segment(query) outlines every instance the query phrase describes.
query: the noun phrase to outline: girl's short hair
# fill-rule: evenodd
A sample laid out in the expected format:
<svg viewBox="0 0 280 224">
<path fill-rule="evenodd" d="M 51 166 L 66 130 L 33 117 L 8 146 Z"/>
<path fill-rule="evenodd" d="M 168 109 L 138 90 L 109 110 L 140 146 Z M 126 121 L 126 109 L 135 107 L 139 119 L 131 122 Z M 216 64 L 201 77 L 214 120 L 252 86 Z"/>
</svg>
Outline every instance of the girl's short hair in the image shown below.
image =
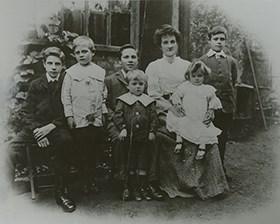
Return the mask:
<svg viewBox="0 0 280 224">
<path fill-rule="evenodd" d="M 143 81 L 146 85 L 147 81 L 147 77 L 145 73 L 141 70 L 137 69 L 133 70 L 130 70 L 127 74 L 127 79 L 128 83 L 135 80 L 139 81 Z"/>
<path fill-rule="evenodd" d="M 75 38 L 73 42 L 74 48 L 74 50 L 77 46 L 86 45 L 93 53 L 95 50 L 95 46 L 93 41 L 90 37 L 86 36 L 80 36 L 76 38 Z"/>
<path fill-rule="evenodd" d="M 179 31 L 172 26 L 168 24 L 165 24 L 163 25 L 155 31 L 154 38 L 154 43 L 158 46 L 160 47 L 161 45 L 162 37 L 165 36 L 170 35 L 174 35 L 176 39 L 177 43 L 179 43 L 180 42 L 181 34 Z"/>
<path fill-rule="evenodd" d="M 121 46 L 118 52 L 118 59 L 121 60 L 122 54 L 122 52 L 126 49 L 133 49 L 137 52 L 135 53 L 138 53 L 136 47 L 134 45 L 130 44 L 126 44 L 122 46 Z"/>
<path fill-rule="evenodd" d="M 209 41 L 212 37 L 213 36 L 217 34 L 224 34 L 227 39 L 227 29 L 226 31 L 225 27 L 218 25 L 216 25 L 211 27 L 210 28 L 208 32 L 208 35 Z"/>
<path fill-rule="evenodd" d="M 65 59 L 65 55 L 62 50 L 57 47 L 49 47 L 43 51 L 43 61 L 45 62 L 49 56 L 54 56 L 59 58 L 64 65 Z"/>
<path fill-rule="evenodd" d="M 211 70 L 207 65 L 206 67 L 205 63 L 200 60 L 196 60 L 190 64 L 185 74 L 185 77 L 188 81 L 189 79 L 190 74 L 194 73 L 195 72 L 199 69 L 201 69 L 202 70 L 204 75 L 204 79 L 209 78 L 207 77 L 211 74 Z"/>
</svg>

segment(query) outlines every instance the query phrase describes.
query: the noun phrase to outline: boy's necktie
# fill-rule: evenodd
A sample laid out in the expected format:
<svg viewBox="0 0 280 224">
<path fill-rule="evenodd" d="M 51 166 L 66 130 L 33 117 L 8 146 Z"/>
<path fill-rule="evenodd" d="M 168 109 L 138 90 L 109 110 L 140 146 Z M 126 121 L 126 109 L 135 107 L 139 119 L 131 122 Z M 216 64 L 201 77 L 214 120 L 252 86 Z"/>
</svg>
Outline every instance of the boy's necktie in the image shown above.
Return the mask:
<svg viewBox="0 0 280 224">
<path fill-rule="evenodd" d="M 58 82 L 56 79 L 55 81 L 51 81 L 48 83 L 50 91 L 53 93 L 56 89 L 58 84 Z"/>
</svg>

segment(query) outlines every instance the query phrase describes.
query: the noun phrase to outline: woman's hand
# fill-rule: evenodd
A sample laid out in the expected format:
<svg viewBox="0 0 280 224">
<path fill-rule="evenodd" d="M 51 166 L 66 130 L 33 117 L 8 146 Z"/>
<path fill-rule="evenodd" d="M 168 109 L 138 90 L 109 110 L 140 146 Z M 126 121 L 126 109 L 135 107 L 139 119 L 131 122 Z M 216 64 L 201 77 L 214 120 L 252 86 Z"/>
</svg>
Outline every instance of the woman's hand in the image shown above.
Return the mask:
<svg viewBox="0 0 280 224">
<path fill-rule="evenodd" d="M 70 116 L 72 117 L 67 117 L 67 122 L 70 129 L 74 129 L 76 127 L 76 123 L 75 122 L 74 117 Z"/>
<path fill-rule="evenodd" d="M 127 130 L 126 129 L 122 129 L 119 135 L 118 139 L 121 141 L 123 141 L 127 136 Z"/>
<path fill-rule="evenodd" d="M 170 110 L 175 116 L 179 117 L 183 117 L 185 116 L 185 112 L 182 106 L 178 104 L 176 105 L 175 105 L 169 108 L 169 112 Z"/>
<path fill-rule="evenodd" d="M 214 114 L 214 110 L 213 109 L 209 109 L 205 114 L 203 121 L 203 124 L 207 126 L 205 127 L 209 127 L 211 122 L 212 122 L 215 116 Z"/>
</svg>

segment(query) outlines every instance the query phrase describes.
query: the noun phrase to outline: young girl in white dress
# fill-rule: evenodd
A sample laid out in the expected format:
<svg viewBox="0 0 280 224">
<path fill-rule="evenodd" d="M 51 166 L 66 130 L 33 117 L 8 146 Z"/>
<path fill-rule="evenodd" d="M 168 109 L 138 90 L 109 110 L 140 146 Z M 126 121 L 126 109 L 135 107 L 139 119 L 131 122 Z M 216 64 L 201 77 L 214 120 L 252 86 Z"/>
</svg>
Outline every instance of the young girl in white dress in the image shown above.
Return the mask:
<svg viewBox="0 0 280 224">
<path fill-rule="evenodd" d="M 198 151 L 195 158 L 198 160 L 202 159 L 204 156 L 207 144 L 213 144 L 218 143 L 217 135 L 221 134 L 221 130 L 215 127 L 212 122 L 214 115 L 214 110 L 221 109 L 222 105 L 220 101 L 215 94 L 216 90 L 213 86 L 202 84 L 211 71 L 202 61 L 199 60 L 192 63 L 189 67 L 185 75 L 187 81 L 181 84 L 175 92 L 171 95 L 171 100 L 175 108 L 186 115 L 182 117 L 176 117 L 170 110 L 167 115 L 167 129 L 171 132 L 176 132 L 176 146 L 173 153 L 179 153 L 182 147 L 183 139 L 198 145 Z"/>
</svg>

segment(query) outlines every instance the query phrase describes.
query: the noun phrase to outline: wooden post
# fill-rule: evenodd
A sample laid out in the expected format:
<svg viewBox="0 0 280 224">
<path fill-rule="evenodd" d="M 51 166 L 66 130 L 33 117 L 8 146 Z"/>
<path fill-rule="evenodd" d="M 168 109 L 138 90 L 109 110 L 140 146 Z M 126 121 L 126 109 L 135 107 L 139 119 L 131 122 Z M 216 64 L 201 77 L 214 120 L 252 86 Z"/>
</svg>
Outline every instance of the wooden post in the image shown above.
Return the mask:
<svg viewBox="0 0 280 224">
<path fill-rule="evenodd" d="M 84 25 L 83 32 L 86 36 L 89 36 L 89 31 L 88 27 L 89 23 L 88 19 L 89 21 L 90 12 L 89 8 L 89 4 L 88 0 L 85 1 L 85 7 L 84 5 L 85 9 L 83 15 L 84 19 L 83 17 L 84 24 L 82 25 Z"/>
<path fill-rule="evenodd" d="M 131 1 L 131 14 L 130 29 L 131 33 L 130 36 L 130 40 L 133 45 L 134 45 L 138 50 L 140 46 L 139 42 L 140 26 L 140 1 L 138 0 L 136 1 Z"/>
<path fill-rule="evenodd" d="M 256 90 L 257 96 L 259 103 L 260 108 L 263 121 L 263 123 L 266 131 L 267 130 L 268 130 L 265 117 L 263 108 L 260 95 L 259 90 L 258 84 L 257 81 L 255 72 L 253 63 L 250 50 L 248 44 L 246 40 L 245 43 L 247 50 L 248 54 L 251 67 L 253 75 L 254 82 Z"/>
<path fill-rule="evenodd" d="M 179 1 L 181 0 L 173 0 L 172 3 L 172 26 L 176 28 L 177 29 L 179 29 Z"/>
<path fill-rule="evenodd" d="M 185 59 L 189 59 L 189 45 L 190 27 L 190 0 L 180 0 L 179 3 L 179 29 L 182 35 L 181 36 L 181 41 L 179 49 L 180 49 L 180 56 Z"/>
</svg>

